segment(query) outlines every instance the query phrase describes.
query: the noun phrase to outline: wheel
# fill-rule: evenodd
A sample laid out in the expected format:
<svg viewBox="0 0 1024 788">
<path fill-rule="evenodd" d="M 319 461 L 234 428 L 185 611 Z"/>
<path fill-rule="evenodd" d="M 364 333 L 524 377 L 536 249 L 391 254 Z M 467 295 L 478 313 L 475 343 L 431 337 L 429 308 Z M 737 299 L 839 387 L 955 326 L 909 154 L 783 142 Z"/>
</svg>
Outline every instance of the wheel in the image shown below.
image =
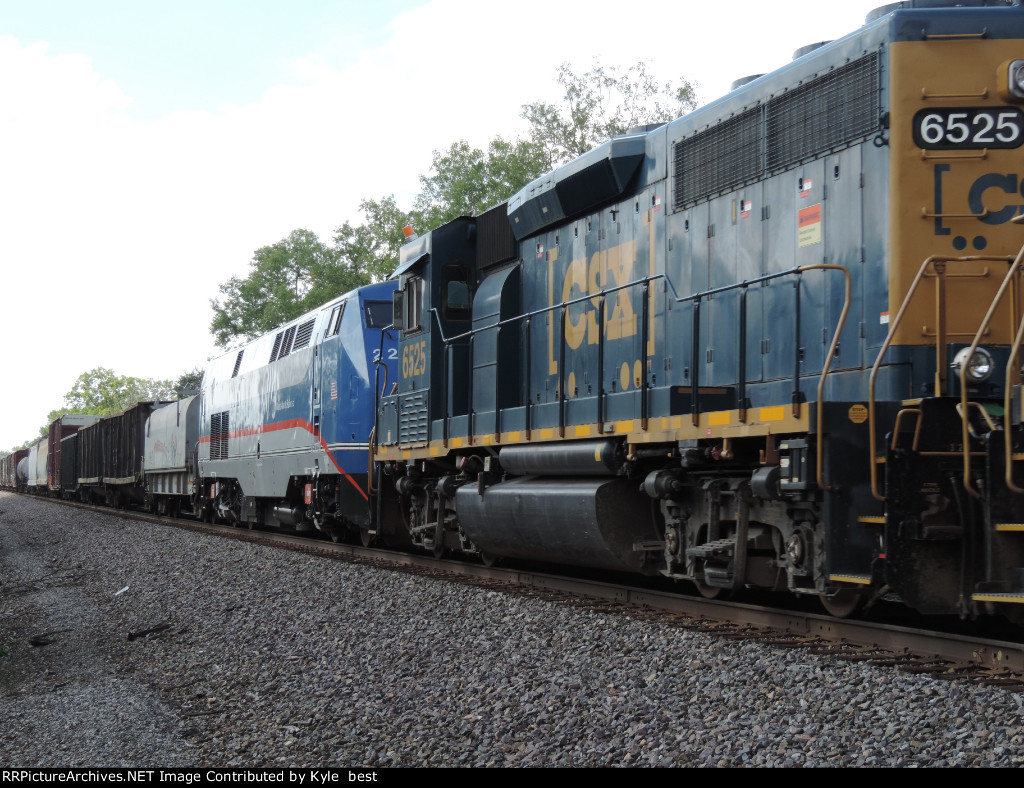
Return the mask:
<svg viewBox="0 0 1024 788">
<path fill-rule="evenodd" d="M 376 535 L 370 531 L 370 529 L 366 527 L 360 527 L 359 531 L 360 533 L 360 542 L 362 546 L 368 548 L 374 543 Z"/>
<path fill-rule="evenodd" d="M 708 585 L 702 581 L 694 580 L 694 585 L 702 597 L 706 599 L 713 600 L 719 599 L 724 600 L 729 598 L 732 593 L 731 589 L 727 589 Z"/>
<path fill-rule="evenodd" d="M 819 597 L 821 603 L 826 612 L 830 615 L 837 618 L 846 618 L 851 616 L 859 610 L 865 601 L 865 595 L 862 591 L 855 589 L 841 589 L 831 596 L 823 595 Z"/>
<path fill-rule="evenodd" d="M 497 566 L 501 561 L 501 557 L 485 551 L 480 551 L 479 554 L 480 559 L 485 566 L 490 567 Z"/>
<path fill-rule="evenodd" d="M 431 550 L 433 556 L 437 559 L 441 559 L 445 555 L 447 551 L 444 539 L 444 531 L 443 526 L 439 523 L 435 531 L 433 542 L 433 546 Z"/>
</svg>

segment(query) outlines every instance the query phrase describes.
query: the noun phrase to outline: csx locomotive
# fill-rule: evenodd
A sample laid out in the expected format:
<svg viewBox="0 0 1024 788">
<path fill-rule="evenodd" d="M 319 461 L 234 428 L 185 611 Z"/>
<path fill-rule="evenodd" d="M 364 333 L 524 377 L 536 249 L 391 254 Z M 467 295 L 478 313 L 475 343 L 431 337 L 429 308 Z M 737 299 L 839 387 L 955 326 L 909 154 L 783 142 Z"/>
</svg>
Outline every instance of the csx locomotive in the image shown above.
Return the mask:
<svg viewBox="0 0 1024 788">
<path fill-rule="evenodd" d="M 913 0 L 877 9 L 862 28 L 839 40 L 806 48 L 777 72 L 740 80 L 729 95 L 678 120 L 610 140 L 477 217 L 461 217 L 405 244 L 392 281 L 345 297 L 211 363 L 196 402 L 162 407 L 164 426 L 145 425 L 184 447 L 178 460 L 120 476 L 143 502 L 254 525 L 309 527 L 433 551 L 578 565 L 687 580 L 710 597 L 752 586 L 817 597 L 832 614 L 848 615 L 866 601 L 893 595 L 920 612 L 1024 617 L 1024 449 L 1020 349 L 1024 333 L 1024 226 L 1024 8 L 1015 2 Z M 171 438 L 191 417 L 196 438 Z M 146 443 L 145 464 L 158 452 Z"/>
<path fill-rule="evenodd" d="M 425 547 L 599 567 L 690 580 L 709 596 L 752 586 L 817 596 L 832 613 L 846 615 L 867 599 L 889 594 L 922 612 L 972 615 L 994 608 L 1019 620 L 1024 601 L 1024 481 L 1019 348 L 1024 330 L 1021 279 L 1024 228 L 1014 223 L 1024 199 L 1024 8 L 1016 3 L 964 2 L 955 7 L 920 1 L 884 6 L 851 36 L 799 51 L 791 65 L 745 81 L 723 98 L 669 124 L 616 138 L 531 184 L 494 210 L 440 227 L 402 249 L 394 316 L 401 367 L 394 385 L 380 400 L 374 441 L 380 493 L 377 528 L 384 537 Z"/>
</svg>

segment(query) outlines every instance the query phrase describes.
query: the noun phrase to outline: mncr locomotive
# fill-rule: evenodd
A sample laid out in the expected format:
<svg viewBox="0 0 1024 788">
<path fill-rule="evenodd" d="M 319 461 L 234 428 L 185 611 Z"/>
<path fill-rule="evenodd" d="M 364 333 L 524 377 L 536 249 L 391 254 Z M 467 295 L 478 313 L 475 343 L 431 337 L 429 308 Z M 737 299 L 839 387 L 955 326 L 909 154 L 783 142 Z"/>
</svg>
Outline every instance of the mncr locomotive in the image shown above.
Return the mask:
<svg viewBox="0 0 1024 788">
<path fill-rule="evenodd" d="M 394 385 L 379 394 L 374 436 L 374 532 L 383 539 L 418 547 L 609 568 L 692 581 L 707 596 L 754 586 L 816 596 L 832 614 L 847 615 L 867 600 L 893 594 L 920 612 L 968 615 L 995 611 L 1019 620 L 1024 609 L 1024 467 L 1020 349 L 1024 328 L 1020 215 L 1024 198 L 1024 9 L 1016 2 L 964 2 L 955 7 L 917 0 L 880 8 L 859 31 L 804 51 L 787 67 L 745 82 L 723 98 L 671 123 L 619 137 L 529 185 L 503 205 L 435 229 L 403 247 L 393 306 L 399 369 Z"/>
</svg>

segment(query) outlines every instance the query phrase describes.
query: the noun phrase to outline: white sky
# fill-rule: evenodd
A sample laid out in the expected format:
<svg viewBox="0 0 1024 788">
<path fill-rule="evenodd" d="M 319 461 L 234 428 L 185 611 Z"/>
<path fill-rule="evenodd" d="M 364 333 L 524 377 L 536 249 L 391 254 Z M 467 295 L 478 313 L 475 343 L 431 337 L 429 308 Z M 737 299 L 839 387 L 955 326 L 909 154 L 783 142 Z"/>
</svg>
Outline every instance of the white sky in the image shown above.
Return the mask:
<svg viewBox="0 0 1024 788">
<path fill-rule="evenodd" d="M 495 135 L 513 137 L 524 131 L 519 108 L 526 102 L 557 99 L 556 68 L 564 61 L 584 72 L 595 60 L 624 67 L 643 59 L 661 82 L 684 76 L 697 84 L 702 104 L 723 95 L 734 78 L 783 66 L 799 46 L 851 33 L 882 0 L 802 0 L 624 3 L 620 0 L 477 2 L 465 0 L 342 2 L 323 0 L 181 0 L 162 4 L 127 0 L 0 0 L 0 306 L 4 349 L 0 380 L 0 452 L 33 437 L 82 372 L 103 365 L 122 375 L 172 379 L 218 353 L 209 334 L 210 300 L 230 275 L 246 275 L 252 252 L 303 226 L 329 242 L 337 225 L 358 220 L 359 199 L 393 194 L 407 207 L 418 190 L 417 176 L 429 169 L 432 152 L 462 138 L 479 147 Z"/>
</svg>

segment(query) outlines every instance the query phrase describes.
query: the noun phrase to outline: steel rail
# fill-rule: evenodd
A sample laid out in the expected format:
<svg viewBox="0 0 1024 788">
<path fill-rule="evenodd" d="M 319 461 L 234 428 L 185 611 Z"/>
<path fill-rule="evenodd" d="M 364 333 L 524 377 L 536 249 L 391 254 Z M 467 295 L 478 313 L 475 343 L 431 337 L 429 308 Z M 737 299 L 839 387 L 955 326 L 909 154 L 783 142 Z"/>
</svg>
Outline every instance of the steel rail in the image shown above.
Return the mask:
<svg viewBox="0 0 1024 788">
<path fill-rule="evenodd" d="M 183 529 L 397 571 L 409 571 L 447 581 L 534 595 L 560 603 L 592 608 L 599 604 L 602 611 L 742 637 L 811 648 L 841 657 L 853 650 L 855 657 L 956 677 L 972 678 L 970 670 L 996 671 L 989 683 L 1024 688 L 1024 643 L 973 637 L 860 620 L 838 619 L 821 614 L 719 600 L 633 585 L 558 575 L 515 567 L 492 567 L 415 553 L 401 553 L 387 549 L 332 542 L 308 537 L 220 525 L 50 499 L 40 499 L 127 519 Z"/>
</svg>

